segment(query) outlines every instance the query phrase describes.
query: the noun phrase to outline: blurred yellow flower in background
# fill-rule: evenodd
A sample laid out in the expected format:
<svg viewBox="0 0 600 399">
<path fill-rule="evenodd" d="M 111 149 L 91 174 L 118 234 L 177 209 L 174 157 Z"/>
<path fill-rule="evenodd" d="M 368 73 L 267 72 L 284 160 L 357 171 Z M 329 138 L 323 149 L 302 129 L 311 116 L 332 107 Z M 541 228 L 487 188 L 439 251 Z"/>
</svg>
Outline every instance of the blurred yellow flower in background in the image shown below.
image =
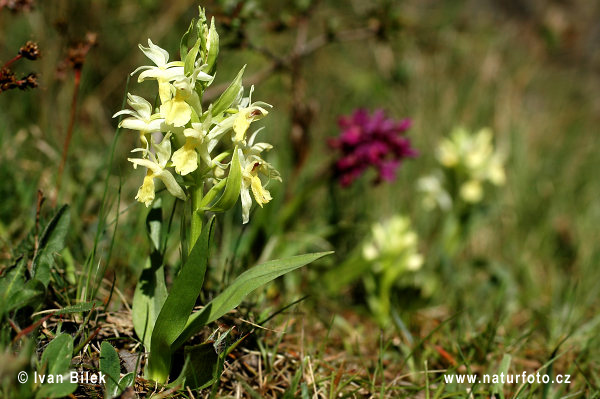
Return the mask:
<svg viewBox="0 0 600 399">
<path fill-rule="evenodd" d="M 456 190 L 446 186 L 447 182 L 440 173 L 427 176 L 420 179 L 418 183 L 418 189 L 425 194 L 424 199 L 424 206 L 429 209 L 439 206 L 443 210 L 449 210 L 452 205 L 453 193 L 466 203 L 474 204 L 482 201 L 485 193 L 485 184 L 489 183 L 496 186 L 504 185 L 506 180 L 504 168 L 504 155 L 494 147 L 492 130 L 484 127 L 475 133 L 471 133 L 466 128 L 458 127 L 453 129 L 449 136 L 441 140 L 436 153 L 436 157 L 441 166 L 453 176 L 449 179 L 455 186 Z"/>
</svg>

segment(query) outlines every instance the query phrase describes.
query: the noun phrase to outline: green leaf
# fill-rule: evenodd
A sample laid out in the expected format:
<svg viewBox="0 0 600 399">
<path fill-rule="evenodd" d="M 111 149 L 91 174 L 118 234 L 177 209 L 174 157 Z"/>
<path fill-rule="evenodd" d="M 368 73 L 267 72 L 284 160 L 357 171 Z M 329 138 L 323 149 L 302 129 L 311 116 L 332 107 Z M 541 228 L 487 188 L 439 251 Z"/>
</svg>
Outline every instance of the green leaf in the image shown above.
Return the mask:
<svg viewBox="0 0 600 399">
<path fill-rule="evenodd" d="M 17 291 L 14 295 L 10 297 L 6 306 L 7 310 L 12 310 L 18 308 L 22 308 L 29 305 L 37 302 L 41 303 L 45 295 L 46 289 L 43 283 L 36 279 L 28 281 L 23 285 L 21 289 Z"/>
<path fill-rule="evenodd" d="M 184 330 L 174 343 L 174 348 L 177 348 L 203 328 L 207 324 L 217 319 L 239 305 L 245 296 L 257 288 L 269 282 L 282 275 L 297 269 L 322 257 L 332 253 L 333 252 L 323 252 L 319 253 L 307 254 L 278 260 L 274 260 L 258 265 L 241 274 L 238 278 L 219 295 L 200 311 L 190 316 Z"/>
<path fill-rule="evenodd" d="M 69 374 L 63 374 L 63 382 L 46 383 L 42 385 L 35 395 L 36 399 L 59 398 L 65 397 L 73 393 L 77 388 L 79 384 L 70 382 L 70 378 Z"/>
<path fill-rule="evenodd" d="M 211 386 L 211 393 L 210 398 L 214 397 L 220 381 L 220 377 L 224 370 L 225 361 L 228 356 L 246 337 L 246 335 L 245 334 L 223 351 L 218 354 L 218 359 L 214 368 L 212 379 L 208 381 L 203 385 L 198 388 L 203 389 Z M 226 334 L 232 331 L 232 327 Z"/>
<path fill-rule="evenodd" d="M 502 374 L 507 375 L 508 373 L 512 358 L 510 354 L 504 354 L 497 374 L 498 375 Z M 499 397 L 504 398 L 503 389 L 503 383 L 499 382 L 493 385 L 492 392 L 492 397 L 498 395 Z"/>
<path fill-rule="evenodd" d="M 303 368 L 299 367 L 296 372 L 293 378 L 290 386 L 286 391 L 282 397 L 282 399 L 292 399 L 297 397 L 296 394 L 297 388 L 298 390 L 298 385 L 303 374 Z"/>
<path fill-rule="evenodd" d="M 119 382 L 119 387 L 120 391 L 119 394 L 123 392 L 128 387 L 133 385 L 135 378 L 134 372 L 130 372 L 122 377 Z"/>
<path fill-rule="evenodd" d="M 146 221 L 147 232 L 150 240 L 152 248 L 149 261 L 146 262 L 135 290 L 132 307 L 132 319 L 135 331 L 137 335 L 143 342 L 146 350 L 149 350 L 152 333 L 155 321 L 167 297 L 167 291 L 164 274 L 163 257 L 160 251 L 162 239 L 162 206 L 160 200 L 157 200 L 148 214 Z"/>
<path fill-rule="evenodd" d="M 208 73 L 213 74 L 216 68 L 216 61 L 219 51 L 219 36 L 216 30 L 214 20 L 215 17 L 211 18 L 211 22 L 207 38 L 207 47 L 209 47 L 208 52 L 206 55 L 206 62 L 205 62 L 208 66 Z"/>
<path fill-rule="evenodd" d="M 242 170 L 238 154 L 238 147 L 236 146 L 231 160 L 229 173 L 224 191 L 214 204 L 209 207 L 200 209 L 205 211 L 222 212 L 232 208 L 235 204 L 240 194 L 242 178 Z"/>
<path fill-rule="evenodd" d="M 171 346 L 181 333 L 201 291 L 208 260 L 210 241 L 214 225 L 214 215 L 209 222 L 203 228 L 201 236 L 197 240 L 179 274 L 176 278 L 156 321 L 152 335 L 150 356 L 148 362 L 148 374 L 149 378 L 162 383 L 166 382 L 170 371 L 171 351 Z"/>
<path fill-rule="evenodd" d="M 234 102 L 241 94 L 240 92 L 243 90 L 242 83 L 242 77 L 245 69 L 245 65 L 239 72 L 237 76 L 225 91 L 221 95 L 213 105 L 212 112 L 212 116 L 217 116 L 221 114 L 226 110 L 231 107 Z"/>
<path fill-rule="evenodd" d="M 86 312 L 90 311 L 95 308 L 98 308 L 102 303 L 98 301 L 93 301 L 89 302 L 85 302 L 63 308 L 56 312 L 55 315 L 61 315 L 75 313 L 79 313 Z"/>
<path fill-rule="evenodd" d="M 186 346 L 184 349 L 184 353 L 187 360 L 189 358 L 185 372 L 185 384 L 191 388 L 195 389 L 203 386 L 210 381 L 212 381 L 217 368 L 219 357 L 215 350 L 213 343 L 205 343 L 195 346 Z"/>
<path fill-rule="evenodd" d="M 63 333 L 56 336 L 48 345 L 42 354 L 41 363 L 46 375 L 55 375 L 62 374 L 68 371 L 71 362 L 73 351 L 73 339 L 69 334 Z"/>
<path fill-rule="evenodd" d="M 0 315 L 6 312 L 32 305 L 40 304 L 43 300 L 46 289 L 42 282 L 36 279 L 25 281 L 26 258 L 22 258 L 17 261 L 17 265 L 6 273 L 0 280 Z"/>
<path fill-rule="evenodd" d="M 190 38 L 193 38 L 195 26 L 195 19 L 192 19 L 192 20 L 187 30 L 182 37 L 180 41 L 180 58 L 181 60 L 185 60 L 188 53 L 189 41 Z"/>
<path fill-rule="evenodd" d="M 158 198 L 153 202 L 152 207 L 149 212 L 146 218 L 146 228 L 148 236 L 152 245 L 152 250 L 160 250 L 161 246 L 162 228 L 162 199 Z"/>
<path fill-rule="evenodd" d="M 371 263 L 363 259 L 362 254 L 358 253 L 350 257 L 340 264 L 330 269 L 322 275 L 322 279 L 330 293 L 335 293 L 344 287 L 349 285 L 363 276 L 371 269 L 372 265 Z"/>
<path fill-rule="evenodd" d="M 2 313 L 10 311 L 7 304 L 16 293 L 21 290 L 25 282 L 24 276 L 27 260 L 24 256 L 17 260 L 15 267 L 9 269 L 0 279 L 0 308 Z"/>
<path fill-rule="evenodd" d="M 77 284 L 76 271 L 77 267 L 75 261 L 71 252 L 67 246 L 61 252 L 61 257 L 65 266 L 64 271 L 65 269 L 65 278 L 66 282 L 72 285 Z"/>
<path fill-rule="evenodd" d="M 106 341 L 101 343 L 100 362 L 100 371 L 106 375 L 105 394 L 105 398 L 111 399 L 119 395 L 120 367 L 120 362 L 118 354 L 111 344 Z"/>
<path fill-rule="evenodd" d="M 219 192 L 224 189 L 226 182 L 227 184 L 227 179 L 223 179 L 220 181 L 211 188 L 203 197 L 198 206 L 201 210 L 206 208 L 206 209 L 210 208 L 209 204 L 214 200 Z"/>
<path fill-rule="evenodd" d="M 261 395 L 256 391 L 246 382 L 241 378 L 238 379 L 238 380 L 244 388 L 245 391 L 251 398 L 256 399 L 261 399 L 264 397 Z"/>
<path fill-rule="evenodd" d="M 32 275 L 39 280 L 47 287 L 50 280 L 50 275 L 51 269 L 54 264 L 54 255 L 60 252 L 64 246 L 64 242 L 68 229 L 70 221 L 70 215 L 68 211 L 68 205 L 63 205 L 57 212 L 45 228 L 40 238 L 38 251 L 32 262 Z"/>
<path fill-rule="evenodd" d="M 187 54 L 185 58 L 184 68 L 184 72 L 186 76 L 187 76 L 193 73 L 195 67 L 195 63 L 199 50 L 201 42 L 199 38 L 193 47 Z"/>
</svg>

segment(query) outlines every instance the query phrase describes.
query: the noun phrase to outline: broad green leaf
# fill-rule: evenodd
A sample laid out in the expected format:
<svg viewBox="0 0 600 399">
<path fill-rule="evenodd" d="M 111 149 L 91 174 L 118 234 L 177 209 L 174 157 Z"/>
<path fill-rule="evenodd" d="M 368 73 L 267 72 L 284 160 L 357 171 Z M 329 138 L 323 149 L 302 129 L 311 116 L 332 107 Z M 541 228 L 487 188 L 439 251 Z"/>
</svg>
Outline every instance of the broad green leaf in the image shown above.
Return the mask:
<svg viewBox="0 0 600 399">
<path fill-rule="evenodd" d="M 45 295 L 46 289 L 43 283 L 36 279 L 33 279 L 28 281 L 8 299 L 5 305 L 6 306 L 5 310 L 9 311 L 31 305 L 39 304 L 42 302 Z"/>
<path fill-rule="evenodd" d="M 70 382 L 70 376 L 67 372 L 66 374 L 62 374 L 63 378 L 63 382 L 46 383 L 42 385 L 35 395 L 36 399 L 59 398 L 63 398 L 68 396 L 74 392 L 77 388 L 79 384 Z"/>
<path fill-rule="evenodd" d="M 242 77 L 245 69 L 245 65 L 239 72 L 237 76 L 225 91 L 221 95 L 213 105 L 212 111 L 212 115 L 215 116 L 222 114 L 226 110 L 231 107 L 234 102 L 241 96 L 241 91 L 243 90 L 242 81 Z"/>
<path fill-rule="evenodd" d="M 23 257 L 18 260 L 15 267 L 9 269 L 0 279 L 0 315 L 7 312 L 30 305 L 34 306 L 42 302 L 45 292 L 45 287 L 40 281 L 36 279 L 25 281 L 25 272 L 27 259 Z"/>
<path fill-rule="evenodd" d="M 24 274 L 27 260 L 24 256 L 16 261 L 16 266 L 6 271 L 0 279 L 0 306 L 2 312 L 9 311 L 6 304 L 9 302 L 11 297 L 14 296 L 17 291 L 21 290 L 25 282 Z"/>
<path fill-rule="evenodd" d="M 132 307 L 132 318 L 134 329 L 137 335 L 142 341 L 146 349 L 150 348 L 151 337 L 155 321 L 167 296 L 167 292 L 164 274 L 164 268 L 162 264 L 162 256 L 155 256 L 153 255 L 144 268 L 135 289 Z"/>
<path fill-rule="evenodd" d="M 161 246 L 162 228 L 162 199 L 158 198 L 153 202 L 152 207 L 149 212 L 146 218 L 146 228 L 148 236 L 152 245 L 152 250 L 160 250 Z"/>
<path fill-rule="evenodd" d="M 152 332 L 157 317 L 167 296 L 167 292 L 164 274 L 163 257 L 160 250 L 162 239 L 162 210 L 161 203 L 159 200 L 154 202 L 153 206 L 147 217 L 146 222 L 147 231 L 151 244 L 151 249 L 150 259 L 146 262 L 135 290 L 132 307 L 132 319 L 135 331 L 137 335 L 143 342 L 146 349 L 149 351 Z"/>
<path fill-rule="evenodd" d="M 67 233 L 70 221 L 70 215 L 68 211 L 68 205 L 63 205 L 57 212 L 45 228 L 40 238 L 38 251 L 32 262 L 32 275 L 39 280 L 47 287 L 50 280 L 50 275 L 51 269 L 54 264 L 54 255 L 60 252 L 64 246 L 64 241 Z"/>
<path fill-rule="evenodd" d="M 46 376 L 50 374 L 55 375 L 62 374 L 68 371 L 71 362 L 73 351 L 73 339 L 69 334 L 61 333 L 54 338 L 48 345 L 44 351 L 41 359 L 42 369 L 46 364 L 45 371 Z"/>
<path fill-rule="evenodd" d="M 105 394 L 105 398 L 111 399 L 119 395 L 120 367 L 120 362 L 119 357 L 116 351 L 110 343 L 106 341 L 101 343 L 100 362 L 100 371 L 106 375 Z"/>
<path fill-rule="evenodd" d="M 207 208 L 200 209 L 215 212 L 223 212 L 233 207 L 237 201 L 240 194 L 242 175 L 242 171 L 238 153 L 238 147 L 236 146 L 231 160 L 229 173 L 224 191 L 214 204 Z"/>
<path fill-rule="evenodd" d="M 271 281 L 280 276 L 299 268 L 324 256 L 333 253 L 331 252 L 316 253 L 301 255 L 288 258 L 270 261 L 256 266 L 243 273 L 237 278 L 222 293 L 216 297 L 200 311 L 190 316 L 184 330 L 174 343 L 174 349 L 180 346 L 188 339 L 197 333 L 207 324 L 217 319 L 239 305 L 245 296 L 259 287 Z"/>
<path fill-rule="evenodd" d="M 201 291 L 208 260 L 210 241 L 214 225 L 214 215 L 209 222 L 203 228 L 201 236 L 197 240 L 179 274 L 175 279 L 168 296 L 156 320 L 152 334 L 150 355 L 148 363 L 148 374 L 149 378 L 159 382 L 166 382 L 170 371 L 171 351 L 171 346 L 181 333 Z"/>
</svg>

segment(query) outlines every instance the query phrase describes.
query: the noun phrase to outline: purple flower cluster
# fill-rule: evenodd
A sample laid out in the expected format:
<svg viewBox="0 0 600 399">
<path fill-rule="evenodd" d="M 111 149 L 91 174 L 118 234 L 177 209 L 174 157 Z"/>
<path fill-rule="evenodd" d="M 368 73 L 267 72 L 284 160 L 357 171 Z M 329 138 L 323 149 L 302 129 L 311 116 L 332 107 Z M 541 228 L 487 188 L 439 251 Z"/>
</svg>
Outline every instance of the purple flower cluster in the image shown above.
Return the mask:
<svg viewBox="0 0 600 399">
<path fill-rule="evenodd" d="M 344 116 L 340 118 L 338 123 L 342 131 L 339 137 L 330 139 L 329 143 L 330 147 L 341 151 L 342 156 L 335 164 L 335 172 L 342 186 L 348 186 L 364 172 L 369 166 L 373 166 L 378 172 L 376 183 L 383 181 L 393 181 L 396 176 L 396 171 L 404 158 L 415 157 L 418 153 L 410 146 L 410 140 L 403 135 L 411 127 L 411 119 L 405 119 L 398 121 L 387 119 L 383 110 L 378 109 L 371 116 L 366 109 L 358 109 L 350 116 Z"/>
</svg>

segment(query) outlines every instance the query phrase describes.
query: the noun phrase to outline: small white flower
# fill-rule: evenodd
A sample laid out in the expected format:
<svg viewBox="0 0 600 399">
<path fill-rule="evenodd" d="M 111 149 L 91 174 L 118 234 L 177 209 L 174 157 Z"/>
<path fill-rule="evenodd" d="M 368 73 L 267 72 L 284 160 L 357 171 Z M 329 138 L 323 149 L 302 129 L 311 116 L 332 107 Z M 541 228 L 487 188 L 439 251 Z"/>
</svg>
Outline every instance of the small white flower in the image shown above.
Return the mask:
<svg viewBox="0 0 600 399">
<path fill-rule="evenodd" d="M 140 133 L 140 139 L 145 147 L 148 148 L 148 142 L 145 136 L 146 134 L 162 130 L 161 126 L 164 121 L 160 114 L 152 114 L 152 107 L 150 103 L 142 97 L 127 93 L 128 103 L 133 109 L 125 109 L 118 112 L 113 115 L 113 118 L 123 115 L 131 115 L 119 122 L 119 127 L 134 130 L 138 130 Z"/>
<path fill-rule="evenodd" d="M 438 206 L 444 211 L 448 211 L 452 206 L 452 198 L 444 188 L 441 179 L 438 175 L 434 174 L 420 178 L 417 183 L 417 190 L 423 193 L 423 205 L 426 209 L 431 210 Z"/>
<path fill-rule="evenodd" d="M 185 77 L 184 72 L 184 65 L 183 61 L 178 61 L 168 62 L 169 56 L 168 52 L 153 43 L 148 38 L 148 47 L 144 47 L 140 43 L 139 47 L 142 51 L 156 66 L 141 66 L 131 73 L 133 75 L 140 71 L 143 71 L 138 78 L 138 82 L 142 82 L 147 79 L 157 79 L 159 87 L 159 95 L 162 104 L 171 98 L 171 91 L 169 82 Z"/>
</svg>

